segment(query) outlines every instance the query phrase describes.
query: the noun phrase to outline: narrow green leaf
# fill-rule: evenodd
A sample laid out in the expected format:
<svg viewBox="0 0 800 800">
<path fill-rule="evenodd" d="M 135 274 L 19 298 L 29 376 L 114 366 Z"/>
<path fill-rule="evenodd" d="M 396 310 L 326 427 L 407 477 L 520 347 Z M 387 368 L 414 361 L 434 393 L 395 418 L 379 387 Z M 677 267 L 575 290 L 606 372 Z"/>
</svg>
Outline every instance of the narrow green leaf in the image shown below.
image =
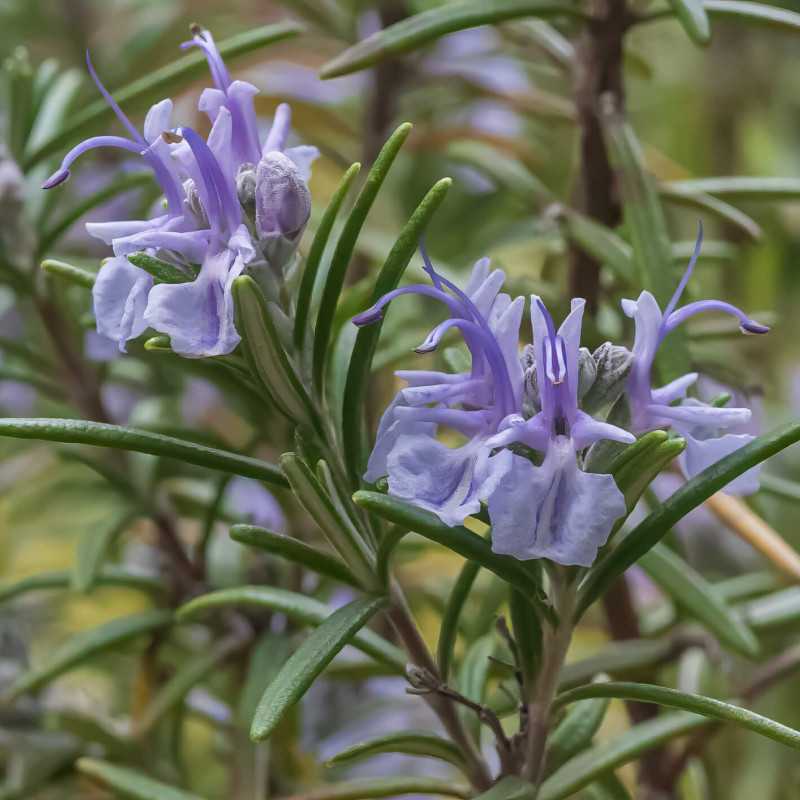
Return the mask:
<svg viewBox="0 0 800 800">
<path fill-rule="evenodd" d="M 30 133 L 25 144 L 24 156 L 26 161 L 30 160 L 30 155 L 34 152 L 52 135 L 52 131 L 60 129 L 67 114 L 73 105 L 83 84 L 83 76 L 78 69 L 73 68 L 65 71 L 61 71 L 52 79 L 46 81 L 46 92 L 37 111 Z"/>
<path fill-rule="evenodd" d="M 295 306 L 294 340 L 298 350 L 302 350 L 306 333 L 306 328 L 316 279 L 320 264 L 334 226 L 343 203 L 361 169 L 361 164 L 356 162 L 347 170 L 324 212 L 316 231 L 313 241 L 304 264 L 302 277 Z"/>
<path fill-rule="evenodd" d="M 591 698 L 577 703 L 570 709 L 549 737 L 547 743 L 547 773 L 551 773 L 590 746 L 595 735 L 601 726 L 610 702 L 609 698 Z"/>
<path fill-rule="evenodd" d="M 342 406 L 342 431 L 346 461 L 352 477 L 358 485 L 366 459 L 367 450 L 363 410 L 367 386 L 382 326 L 381 321 L 359 329 L 349 362 Z M 388 292 L 396 288 L 433 215 L 441 204 L 452 183 L 451 179 L 446 178 L 439 181 L 431 188 L 417 207 L 389 253 L 377 277 L 372 293 L 371 304 Z"/>
<path fill-rule="evenodd" d="M 292 639 L 289 630 L 279 633 L 267 630 L 261 634 L 249 653 L 246 676 L 239 694 L 238 707 L 238 718 L 242 726 L 247 729 L 251 726 L 257 705 L 265 690 L 291 655 L 292 649 Z M 364 663 L 375 665 L 373 660 L 365 660 Z"/>
<path fill-rule="evenodd" d="M 704 0 L 703 5 L 708 15 L 725 19 L 730 19 L 749 23 L 754 23 L 800 33 L 800 14 L 773 5 L 745 0 Z"/>
<path fill-rule="evenodd" d="M 515 776 L 507 776 L 500 779 L 491 789 L 476 796 L 475 800 L 535 800 L 536 794 L 536 790 L 533 785 L 519 777 Z"/>
<path fill-rule="evenodd" d="M 495 554 L 491 549 L 490 544 L 480 536 L 463 527 L 450 527 L 441 522 L 436 516 L 425 510 L 417 508 L 387 495 L 368 491 L 357 491 L 353 497 L 355 503 L 378 516 L 414 531 L 421 535 L 450 549 L 467 559 L 475 561 L 522 591 L 529 598 L 536 592 L 534 581 L 521 562 L 507 556 Z"/>
<path fill-rule="evenodd" d="M 632 286 L 636 283 L 636 267 L 631 246 L 610 229 L 575 210 L 560 206 L 556 218 L 565 237 L 594 258 L 609 267 L 619 279 Z"/>
<path fill-rule="evenodd" d="M 779 627 L 795 625 L 800 619 L 800 587 L 793 586 L 764 596 L 737 607 L 736 612 L 752 629 L 761 631 Z"/>
<path fill-rule="evenodd" d="M 633 800 L 626 787 L 614 772 L 608 772 L 586 788 L 587 800 Z M 681 794 L 682 800 L 689 800 L 689 798 Z"/>
<path fill-rule="evenodd" d="M 117 647 L 133 639 L 169 625 L 173 618 L 172 612 L 164 610 L 154 610 L 118 619 L 75 635 L 53 653 L 42 666 L 28 670 L 16 679 L 2 694 L 4 701 L 12 700 L 24 693 L 33 691 L 50 682 L 76 666 L 109 649 Z"/>
<path fill-rule="evenodd" d="M 760 485 L 761 491 L 792 502 L 800 502 L 800 483 L 769 474 L 762 474 L 760 477 Z"/>
<path fill-rule="evenodd" d="M 230 537 L 239 543 L 255 547 L 301 565 L 319 574 L 356 587 L 360 585 L 358 580 L 344 563 L 339 559 L 292 537 L 276 533 L 257 526 L 246 524 L 239 524 L 232 527 L 230 531 Z"/>
<path fill-rule="evenodd" d="M 63 570 L 36 574 L 19 580 L 0 585 L 0 603 L 8 601 L 16 597 L 32 591 L 53 590 L 65 590 L 70 588 L 72 575 L 70 571 Z M 160 578 L 154 575 L 149 575 L 114 566 L 104 566 L 95 576 L 94 585 L 136 589 L 151 594 L 158 594 L 163 592 L 164 586 Z"/>
<path fill-rule="evenodd" d="M 402 526 L 394 525 L 381 536 L 376 557 L 376 570 L 379 580 L 381 586 L 387 586 L 389 581 L 390 574 L 391 558 L 395 549 L 404 536 L 410 532 Z"/>
<path fill-rule="evenodd" d="M 676 652 L 676 643 L 671 639 L 666 637 L 659 639 L 634 639 L 617 642 L 594 655 L 587 658 L 571 662 L 562 669 L 559 680 L 559 689 L 564 690 L 590 681 L 600 674 L 607 674 L 618 678 L 637 677 L 655 666 L 668 660 L 670 656 Z"/>
<path fill-rule="evenodd" d="M 204 55 L 200 52 L 194 51 L 113 92 L 115 100 L 126 112 L 131 113 L 143 109 L 167 96 L 177 87 L 205 74 L 207 67 Z M 25 171 L 46 157 L 60 151 L 76 141 L 85 138 L 88 130 L 94 130 L 113 119 L 114 112 L 103 99 L 98 99 L 71 116 L 67 125 L 59 129 L 26 156 Z M 220 54 L 230 64 L 233 59 L 269 44 L 297 35 L 302 32 L 302 27 L 293 22 L 285 21 L 276 24 L 255 28 L 224 40 L 218 43 Z"/>
<path fill-rule="evenodd" d="M 601 122 L 614 169 L 618 175 L 626 226 L 630 232 L 635 262 L 641 271 L 640 281 L 643 288 L 651 290 L 662 308 L 666 305 L 675 288 L 672 265 L 671 244 L 664 213 L 653 182 L 645 167 L 640 145 L 635 133 L 619 110 L 609 102 L 603 102 L 601 109 Z M 663 368 L 665 381 L 689 371 L 690 364 L 685 338 L 680 331 L 675 331 L 659 350 L 659 365 Z"/>
<path fill-rule="evenodd" d="M 603 697 L 654 703 L 659 705 L 690 712 L 714 719 L 735 724 L 790 747 L 800 750 L 800 732 L 742 707 L 701 695 L 686 693 L 670 688 L 647 684 L 623 682 L 609 682 L 592 684 L 572 689 L 558 696 L 553 707 L 558 708 L 579 700 L 596 697 Z"/>
<path fill-rule="evenodd" d="M 455 783 L 451 780 L 421 777 L 381 777 L 339 782 L 307 791 L 302 794 L 302 800 L 369 800 L 373 798 L 398 798 L 407 795 L 434 795 L 463 798 L 472 797 L 469 787 Z M 292 800 L 301 800 L 298 796 Z"/>
<path fill-rule="evenodd" d="M 460 616 L 481 567 L 480 562 L 468 560 L 463 565 L 450 593 L 440 627 L 437 645 L 437 664 L 443 682 L 447 683 L 450 672 L 458 632 Z"/>
<path fill-rule="evenodd" d="M 337 610 L 313 631 L 286 663 L 263 695 L 255 714 L 250 733 L 252 739 L 257 742 L 268 738 L 289 708 L 299 701 L 317 677 L 341 650 L 386 603 L 385 597 L 366 597 L 360 598 Z"/>
<path fill-rule="evenodd" d="M 192 658 L 188 659 L 162 687 L 135 722 L 134 736 L 139 738 L 151 731 L 164 717 L 181 704 L 191 689 L 219 667 L 234 653 L 246 644 L 246 639 L 237 635 L 233 635 L 212 644 L 208 652 L 195 654 Z"/>
<path fill-rule="evenodd" d="M 274 587 L 260 586 L 242 586 L 208 593 L 194 599 L 179 608 L 176 613 L 178 622 L 191 620 L 208 611 L 229 606 L 247 606 L 268 608 L 285 614 L 294 621 L 312 626 L 320 626 L 332 614 L 331 609 L 325 604 L 309 596 Z M 352 645 L 366 654 L 402 673 L 405 669 L 406 660 L 403 652 L 370 630 L 363 630 L 354 635 Z"/>
<path fill-rule="evenodd" d="M 52 399 L 63 399 L 65 396 L 61 385 L 50 380 L 40 369 L 12 364 L 2 363 L 0 366 L 0 380 L 6 380 L 29 384 Z"/>
<path fill-rule="evenodd" d="M 498 190 L 518 198 L 521 203 L 541 209 L 557 201 L 557 197 L 521 160 L 509 155 L 502 149 L 480 141 L 470 141 L 462 139 L 449 144 L 445 151 L 445 158 L 473 167 L 486 176 L 496 185 Z M 543 116 L 550 116 L 561 120 L 574 118 L 573 103 L 558 96 L 548 96 L 539 112 Z M 525 108 L 528 113 L 533 113 L 532 109 Z"/>
<path fill-rule="evenodd" d="M 612 474 L 618 475 L 635 463 L 639 464 L 650 458 L 663 443 L 667 441 L 669 434 L 662 430 L 653 430 L 639 437 L 632 445 L 621 445 L 612 459 L 607 462 L 603 461 L 597 467 L 598 471 L 606 471 Z"/>
<path fill-rule="evenodd" d="M 754 241 L 758 241 L 762 235 L 762 229 L 750 216 L 726 202 L 711 195 L 687 191 L 672 184 L 661 184 L 658 188 L 659 193 L 665 201 L 710 213 L 727 223 L 739 229 Z"/>
<path fill-rule="evenodd" d="M 101 567 L 110 547 L 116 538 L 124 532 L 139 514 L 138 510 L 124 509 L 96 527 L 92 526 L 84 532 L 78 543 L 71 583 L 73 590 L 80 592 L 88 592 L 93 588 L 98 578 Z"/>
<path fill-rule="evenodd" d="M 747 625 L 738 618 L 709 583 L 690 565 L 665 546 L 657 544 L 641 557 L 638 563 L 663 591 L 667 593 L 677 605 L 688 613 L 690 618 L 699 622 L 717 637 L 719 641 L 741 655 L 750 658 L 756 657 L 760 650 L 758 641 Z"/>
<path fill-rule="evenodd" d="M 278 487 L 288 487 L 288 483 L 279 468 L 258 459 L 180 439 L 139 429 L 89 421 L 49 418 L 0 418 L 0 436 L 18 438 L 91 445 L 145 453 L 170 458 L 208 468 L 256 479 Z"/>
<path fill-rule="evenodd" d="M 315 386 L 319 389 L 323 386 L 325 365 L 337 307 L 347 269 L 351 260 L 358 238 L 367 216 L 386 177 L 397 155 L 412 127 L 410 123 L 404 123 L 398 127 L 383 146 L 372 167 L 338 238 L 325 281 L 314 330 L 313 373 Z"/>
<path fill-rule="evenodd" d="M 616 482 L 626 501 L 626 507 L 629 513 L 633 510 L 644 492 L 660 472 L 685 450 L 686 444 L 685 439 L 678 437 L 673 437 L 656 444 L 627 462 L 624 466 L 617 470 L 611 470 Z"/>
<path fill-rule="evenodd" d="M 4 135 L 10 153 L 17 162 L 21 162 L 25 144 L 33 119 L 34 79 L 28 51 L 25 47 L 16 47 L 5 57 L 2 65 L 4 82 L 4 102 L 6 121 Z"/>
<path fill-rule="evenodd" d="M 698 265 L 708 262 L 716 262 L 723 263 L 735 261 L 739 255 L 739 248 L 735 245 L 728 242 L 704 239 L 702 251 L 698 260 Z M 693 254 L 695 241 L 688 241 L 675 242 L 672 247 L 672 253 L 673 261 L 683 269 Z"/>
<path fill-rule="evenodd" d="M 635 760 L 644 753 L 678 737 L 709 724 L 712 720 L 695 714 L 679 712 L 659 716 L 652 720 L 636 725 L 611 741 L 597 745 L 571 759 L 543 783 L 537 800 L 564 800 L 608 772 Z"/>
<path fill-rule="evenodd" d="M 702 0 L 669 0 L 671 5 L 680 23 L 689 37 L 697 44 L 705 45 L 710 42 L 711 36 L 710 23 Z"/>
<path fill-rule="evenodd" d="M 178 284 L 193 281 L 197 276 L 196 268 L 191 272 L 183 270 L 170 263 L 143 252 L 138 252 L 127 255 L 128 262 L 148 273 L 159 283 Z"/>
<path fill-rule="evenodd" d="M 576 620 L 603 593 L 613 580 L 657 544 L 670 528 L 692 510 L 744 472 L 800 440 L 800 424 L 789 424 L 760 437 L 709 467 L 686 483 L 639 524 L 609 553 L 598 561 L 590 570 L 579 590 Z"/>
<path fill-rule="evenodd" d="M 94 285 L 96 277 L 94 273 L 79 267 L 54 259 L 47 259 L 42 262 L 41 267 L 46 273 L 66 280 L 81 287 L 91 289 Z"/>
<path fill-rule="evenodd" d="M 250 276 L 240 276 L 233 281 L 233 292 L 237 313 L 237 322 L 242 339 L 241 345 L 251 370 L 273 401 L 289 419 L 312 425 L 316 419 L 316 415 L 306 392 L 281 342 L 260 288 Z"/>
<path fill-rule="evenodd" d="M 795 200 L 800 198 L 800 179 L 779 177 L 724 176 L 718 177 L 670 181 L 661 185 L 680 192 L 712 195 L 732 201 L 759 201 L 772 202 L 786 200 Z"/>
<path fill-rule="evenodd" d="M 522 593 L 511 587 L 509 598 L 509 608 L 512 625 L 512 631 L 517 650 L 519 665 L 523 678 L 523 685 L 528 693 L 532 692 L 542 659 L 542 631 L 541 622 L 535 608 Z"/>
<path fill-rule="evenodd" d="M 377 586 L 374 562 L 374 554 L 367 543 L 353 524 L 345 515 L 340 514 L 336 506 L 318 480 L 305 463 L 293 453 L 288 453 L 281 456 L 280 463 L 295 495 L 317 524 L 328 540 L 332 548 L 338 553 L 364 586 Z"/>
<path fill-rule="evenodd" d="M 463 768 L 464 762 L 461 750 L 449 740 L 425 730 L 408 730 L 390 733 L 351 746 L 340 752 L 328 760 L 327 766 L 332 767 L 344 764 L 349 764 L 384 753 L 400 753 L 444 760 L 459 768 Z"/>
<path fill-rule="evenodd" d="M 480 0 L 462 0 L 431 9 L 407 18 L 372 35 L 348 49 L 323 66 L 320 73 L 322 78 L 332 78 L 358 71 L 390 57 L 417 49 L 430 42 L 447 34 L 478 26 L 495 24 L 508 20 L 526 17 L 582 16 L 577 8 L 567 3 L 551 2 L 547 0 L 494 0 L 490 3 Z"/>
<path fill-rule="evenodd" d="M 103 760 L 85 757 L 78 759 L 76 766 L 77 771 L 93 780 L 110 789 L 118 796 L 135 800 L 204 800 L 199 795 L 167 785 L 130 768 L 120 767 Z"/>
<path fill-rule="evenodd" d="M 714 592 L 727 603 L 744 600 L 775 591 L 785 586 L 785 580 L 775 572 L 765 570 L 756 572 L 745 573 L 713 583 Z M 763 473 L 761 479 L 763 488 Z"/>
</svg>

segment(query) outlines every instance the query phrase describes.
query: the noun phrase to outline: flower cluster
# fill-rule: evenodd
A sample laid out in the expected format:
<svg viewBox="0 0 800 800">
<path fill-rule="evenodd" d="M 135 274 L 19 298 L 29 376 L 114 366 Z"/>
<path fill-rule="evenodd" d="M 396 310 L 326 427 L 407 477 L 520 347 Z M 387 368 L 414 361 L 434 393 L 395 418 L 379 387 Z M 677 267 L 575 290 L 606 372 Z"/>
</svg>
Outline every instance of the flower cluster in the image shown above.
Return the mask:
<svg viewBox="0 0 800 800">
<path fill-rule="evenodd" d="M 83 141 L 66 154 L 60 167 L 43 185 L 48 190 L 69 178 L 71 164 L 84 153 L 98 147 L 116 147 L 139 155 L 152 171 L 164 197 L 163 206 L 153 218 L 88 224 L 88 232 L 111 246 L 115 255 L 102 265 L 92 292 L 98 332 L 117 342 L 120 350 L 149 327 L 170 336 L 172 350 L 190 358 L 230 354 L 240 341 L 235 325 L 231 285 L 245 270 L 281 272 L 290 261 L 310 214 L 310 197 L 307 182 L 317 149 L 309 146 L 287 147 L 291 113 L 287 104 L 278 106 L 271 129 L 261 143 L 254 105 L 256 87 L 246 81 L 232 80 L 210 33 L 193 26 L 193 39 L 181 46 L 201 48 L 207 60 L 215 87 L 203 90 L 197 107 L 210 119 L 211 129 L 206 140 L 190 127 L 175 127 L 172 122 L 173 103 L 168 98 L 154 105 L 146 116 L 142 132 L 137 130 L 100 81 L 87 54 L 87 63 L 92 79 L 130 136 L 96 136 Z M 175 281 L 158 283 L 151 274 L 128 260 L 139 252 L 166 262 L 174 268 Z"/>
<path fill-rule="evenodd" d="M 698 376 L 692 372 L 656 390 L 650 386 L 654 360 L 663 338 L 688 318 L 702 311 L 720 311 L 737 317 L 744 332 L 763 333 L 768 330 L 731 305 L 713 299 L 677 306 L 700 252 L 702 230 L 694 254 L 676 291 L 663 313 L 651 292 L 643 291 L 637 300 L 623 300 L 623 309 L 636 323 L 633 351 L 607 343 L 592 353 L 580 346 L 584 299 L 573 299 L 570 312 L 558 329 L 542 299 L 534 295 L 530 301 L 534 345 L 519 353 L 519 332 L 525 299 L 501 293 L 505 274 L 490 269 L 488 260 L 479 260 L 464 291 L 436 272 L 423 250 L 423 257 L 432 285 L 410 285 L 391 292 L 352 321 L 358 326 L 378 321 L 389 301 L 409 292 L 440 300 L 450 317 L 432 330 L 417 352 L 433 351 L 449 329 L 458 329 L 471 356 L 471 371 L 457 374 L 429 371 L 403 371 L 396 374 L 407 383 L 383 415 L 364 479 L 371 483 L 388 476 L 388 493 L 435 513 L 446 525 L 458 525 L 486 504 L 491 522 L 493 550 L 522 559 L 545 558 L 564 565 L 589 566 L 627 506 L 613 476 L 585 470 L 590 446 L 603 439 L 630 445 L 641 432 L 670 427 L 687 440 L 682 466 L 690 477 L 752 438 L 727 431 L 749 419 L 749 409 L 716 407 L 685 395 Z M 613 408 L 622 395 L 627 399 L 630 423 L 626 430 L 598 417 L 597 409 Z M 757 475 L 750 471 L 727 488 L 744 493 L 757 489 Z M 439 438 L 442 431 L 461 440 L 452 448 Z"/>
</svg>

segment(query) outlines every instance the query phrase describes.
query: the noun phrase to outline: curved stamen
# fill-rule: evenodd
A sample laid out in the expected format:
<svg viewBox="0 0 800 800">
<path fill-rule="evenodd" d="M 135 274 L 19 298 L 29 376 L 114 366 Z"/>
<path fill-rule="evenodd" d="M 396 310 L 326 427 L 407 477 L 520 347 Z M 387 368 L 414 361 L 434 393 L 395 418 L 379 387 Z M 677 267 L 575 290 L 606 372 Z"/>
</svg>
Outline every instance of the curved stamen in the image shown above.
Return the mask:
<svg viewBox="0 0 800 800">
<path fill-rule="evenodd" d="M 190 29 L 194 39 L 180 44 L 181 49 L 188 49 L 192 47 L 197 47 L 202 50 L 206 58 L 213 79 L 217 88 L 225 93 L 231 82 L 227 69 L 210 32 L 198 25 L 193 24 Z"/>
<path fill-rule="evenodd" d="M 497 399 L 502 411 L 502 416 L 506 416 L 515 410 L 513 390 L 504 358 L 494 335 L 473 321 L 460 318 L 451 318 L 438 325 L 429 335 L 421 346 L 415 350 L 419 353 L 431 352 L 438 344 L 445 332 L 451 328 L 457 328 L 461 330 L 472 354 L 473 365 L 480 361 L 481 354 L 486 358 L 497 386 Z M 474 337 L 472 343 L 468 337 L 470 334 Z"/>
<path fill-rule="evenodd" d="M 741 330 L 746 333 L 763 334 L 769 332 L 769 327 L 765 326 L 750 318 L 740 309 L 727 302 L 716 300 L 705 300 L 694 302 L 682 307 L 668 316 L 662 323 L 661 339 L 681 324 L 694 315 L 708 311 L 716 311 L 728 314 L 735 317 L 739 320 Z"/>
<path fill-rule="evenodd" d="M 442 285 L 442 281 L 441 278 L 435 269 L 428 254 L 424 235 L 420 237 L 419 244 L 420 253 L 423 260 L 423 269 L 429 276 L 435 287 L 440 289 Z"/>
<path fill-rule="evenodd" d="M 212 226 L 221 227 L 223 222 L 223 215 L 227 223 L 228 232 L 232 233 L 241 222 L 241 211 L 238 201 L 232 195 L 231 190 L 213 153 L 203 139 L 192 128 L 181 128 L 181 135 L 185 138 L 195 157 L 206 191 L 207 198 L 211 208 L 206 209 Z"/>
<path fill-rule="evenodd" d="M 62 183 L 70 177 L 70 167 L 74 161 L 84 153 L 92 149 L 107 147 L 117 148 L 142 155 L 142 147 L 135 142 L 120 136 L 96 136 L 88 139 L 75 146 L 65 155 L 59 168 L 42 186 L 43 189 L 49 189 Z"/>
<path fill-rule="evenodd" d="M 353 317 L 352 322 L 359 327 L 375 323 L 383 317 L 385 307 L 396 297 L 406 294 L 417 294 L 434 298 L 444 303 L 452 314 L 460 314 L 461 310 L 455 300 L 445 293 L 432 287 L 422 284 L 412 284 L 391 291 L 381 297 L 373 306 Z"/>
<path fill-rule="evenodd" d="M 502 376 L 499 382 L 499 393 L 501 400 L 501 405 L 507 415 L 515 410 L 514 393 L 510 377 L 505 361 L 494 334 L 486 320 L 468 295 L 446 278 L 438 274 L 435 270 L 425 248 L 424 241 L 419 244 L 425 266 L 425 270 L 438 285 L 450 289 L 465 308 L 469 315 L 480 328 L 484 331 L 485 339 L 492 353 L 486 352 L 487 357 L 491 361 L 496 358 L 496 365 L 489 363 L 493 370 L 497 369 Z"/>
<path fill-rule="evenodd" d="M 468 319 L 472 318 L 476 323 L 481 324 L 488 329 L 484 319 L 480 312 L 466 293 L 453 283 L 438 273 L 435 270 L 425 248 L 424 242 L 421 241 L 419 245 L 420 252 L 422 256 L 424 265 L 424 270 L 430 277 L 435 286 L 440 289 L 444 286 L 452 291 L 458 300 L 463 304 L 466 314 L 463 314 L 464 318 Z"/>
<path fill-rule="evenodd" d="M 139 142 L 143 147 L 147 147 L 147 142 L 118 105 L 99 78 L 94 68 L 88 48 L 86 54 L 86 61 L 88 70 L 92 79 L 96 86 L 119 120 L 128 131 L 136 142 Z"/>
<path fill-rule="evenodd" d="M 704 230 L 702 220 L 698 220 L 698 232 L 693 253 L 685 271 L 663 314 L 665 320 L 673 313 L 693 273 L 696 264 L 699 258 L 704 237 Z"/>
</svg>

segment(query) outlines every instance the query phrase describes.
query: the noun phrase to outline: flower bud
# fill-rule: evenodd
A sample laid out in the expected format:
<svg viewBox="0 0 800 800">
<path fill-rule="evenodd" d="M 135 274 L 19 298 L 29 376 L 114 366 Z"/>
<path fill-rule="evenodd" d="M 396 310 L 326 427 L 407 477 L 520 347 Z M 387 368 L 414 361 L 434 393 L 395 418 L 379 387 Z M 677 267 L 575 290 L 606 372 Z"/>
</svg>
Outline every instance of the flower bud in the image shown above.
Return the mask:
<svg viewBox="0 0 800 800">
<path fill-rule="evenodd" d="M 624 390 L 632 362 L 632 354 L 627 348 L 606 342 L 595 350 L 591 357 L 596 369 L 596 374 L 592 386 L 584 395 L 581 403 L 583 410 L 590 414 L 613 405 Z"/>
<path fill-rule="evenodd" d="M 597 366 L 590 351 L 584 347 L 579 348 L 578 367 L 578 385 L 577 398 L 579 404 L 595 383 L 597 372 Z"/>
<path fill-rule="evenodd" d="M 311 205 L 310 192 L 295 163 L 283 153 L 274 151 L 266 154 L 257 165 L 255 176 L 255 228 L 266 258 L 273 267 L 283 267 L 292 256 L 310 215 Z"/>
</svg>

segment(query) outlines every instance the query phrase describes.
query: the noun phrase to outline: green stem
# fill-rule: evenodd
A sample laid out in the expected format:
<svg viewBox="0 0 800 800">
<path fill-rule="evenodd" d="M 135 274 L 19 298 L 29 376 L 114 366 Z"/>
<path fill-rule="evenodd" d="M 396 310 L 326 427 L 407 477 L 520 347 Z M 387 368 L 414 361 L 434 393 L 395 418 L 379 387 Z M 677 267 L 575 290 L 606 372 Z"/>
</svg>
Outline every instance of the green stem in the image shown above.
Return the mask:
<svg viewBox="0 0 800 800">
<path fill-rule="evenodd" d="M 523 773 L 526 778 L 538 787 L 542 779 L 552 704 L 557 690 L 560 675 L 573 633 L 573 613 L 577 596 L 575 585 L 569 582 L 565 570 L 555 567 L 550 573 L 553 604 L 558 615 L 558 622 L 544 627 L 542 642 L 542 664 L 528 701 L 527 753 Z"/>
</svg>

